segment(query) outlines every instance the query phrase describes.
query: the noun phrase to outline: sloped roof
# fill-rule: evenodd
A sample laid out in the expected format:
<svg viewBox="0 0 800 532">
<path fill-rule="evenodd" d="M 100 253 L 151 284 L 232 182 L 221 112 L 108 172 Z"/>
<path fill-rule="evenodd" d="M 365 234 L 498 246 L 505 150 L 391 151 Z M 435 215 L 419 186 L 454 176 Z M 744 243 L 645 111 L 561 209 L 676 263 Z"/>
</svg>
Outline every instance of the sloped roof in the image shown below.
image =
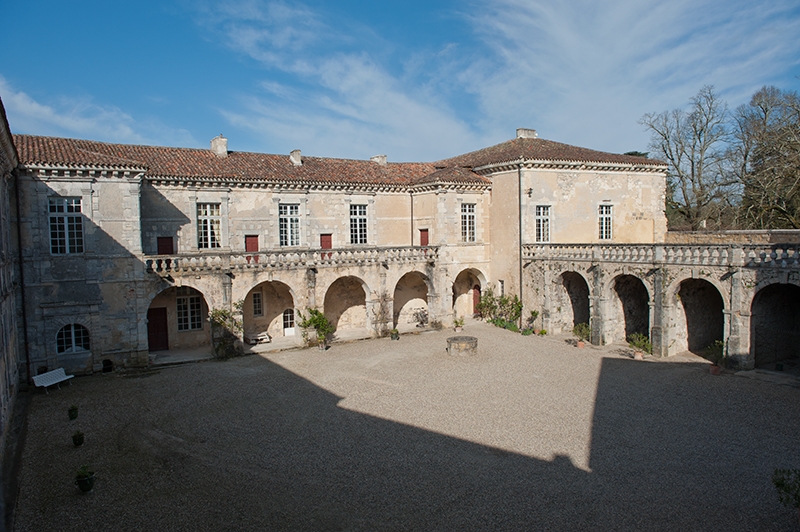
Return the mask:
<svg viewBox="0 0 800 532">
<path fill-rule="evenodd" d="M 539 138 L 532 138 L 520 137 L 492 146 L 433 163 L 438 168 L 457 166 L 472 168 L 479 168 L 489 165 L 507 163 L 518 161 L 535 161 L 568 162 L 657 166 L 664 166 L 663 162 L 648 158 L 603 152 L 561 143 Z"/>
<path fill-rule="evenodd" d="M 15 135 L 14 140 L 18 149 L 21 164 L 78 167 L 140 168 L 146 171 L 144 176 L 154 178 L 177 178 L 220 179 L 245 182 L 290 182 L 305 183 L 410 185 L 436 171 L 432 163 L 388 163 L 384 165 L 371 161 L 302 156 L 302 165 L 296 167 L 290 160 L 289 155 L 282 155 L 229 151 L 227 157 L 218 157 L 211 150 L 103 143 L 94 141 L 25 135 Z"/>
</svg>

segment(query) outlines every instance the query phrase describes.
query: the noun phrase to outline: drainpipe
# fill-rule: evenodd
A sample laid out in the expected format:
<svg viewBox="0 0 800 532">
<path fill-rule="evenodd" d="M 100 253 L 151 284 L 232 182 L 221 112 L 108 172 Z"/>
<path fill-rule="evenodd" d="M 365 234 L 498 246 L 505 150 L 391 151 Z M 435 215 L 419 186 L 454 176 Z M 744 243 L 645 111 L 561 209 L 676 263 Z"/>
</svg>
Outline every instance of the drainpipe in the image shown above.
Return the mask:
<svg viewBox="0 0 800 532">
<path fill-rule="evenodd" d="M 414 208 L 413 191 L 409 191 L 410 203 L 410 246 L 414 247 Z"/>
<path fill-rule="evenodd" d="M 518 229 L 519 251 L 519 294 L 520 302 L 523 302 L 523 239 L 522 200 L 522 164 L 520 164 L 518 168 Z M 519 328 L 522 329 L 523 319 L 523 315 L 521 312 L 519 319 Z"/>
<path fill-rule="evenodd" d="M 16 215 L 18 258 L 19 270 L 22 322 L 24 348 L 27 378 L 27 382 L 30 386 L 32 380 L 29 345 L 28 338 L 27 308 L 25 293 L 24 267 L 23 260 L 23 251 L 21 233 L 20 187 L 19 182 L 19 173 L 16 168 L 12 172 L 14 179 Z"/>
</svg>

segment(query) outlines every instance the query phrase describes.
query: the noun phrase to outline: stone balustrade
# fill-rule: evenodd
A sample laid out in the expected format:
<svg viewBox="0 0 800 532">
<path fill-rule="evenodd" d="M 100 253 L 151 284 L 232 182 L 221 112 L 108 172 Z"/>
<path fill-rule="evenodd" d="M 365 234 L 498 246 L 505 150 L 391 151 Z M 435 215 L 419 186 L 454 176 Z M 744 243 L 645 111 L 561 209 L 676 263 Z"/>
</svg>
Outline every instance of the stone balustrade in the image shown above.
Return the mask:
<svg viewBox="0 0 800 532">
<path fill-rule="evenodd" d="M 206 253 L 147 256 L 144 260 L 148 272 L 165 273 L 180 273 L 226 271 L 250 269 L 295 269 L 315 267 L 328 267 L 393 263 L 415 263 L 435 261 L 438 257 L 439 247 L 416 247 L 411 247 L 334 249 L 326 250 L 305 250 L 272 252 L 268 251 L 256 252 Z"/>
<path fill-rule="evenodd" d="M 685 266 L 708 266 L 762 268 L 800 268 L 800 244 L 724 245 L 681 244 L 528 244 L 523 246 L 523 255 L 525 260 L 561 260 L 572 261 L 678 265 Z"/>
</svg>

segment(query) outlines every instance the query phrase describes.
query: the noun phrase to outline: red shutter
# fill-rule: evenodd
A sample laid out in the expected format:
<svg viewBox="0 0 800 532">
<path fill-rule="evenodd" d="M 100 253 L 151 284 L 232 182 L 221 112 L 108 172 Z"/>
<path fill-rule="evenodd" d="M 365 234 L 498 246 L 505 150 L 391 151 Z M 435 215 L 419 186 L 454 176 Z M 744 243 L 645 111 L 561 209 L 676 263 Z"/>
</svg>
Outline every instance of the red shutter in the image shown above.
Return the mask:
<svg viewBox="0 0 800 532">
<path fill-rule="evenodd" d="M 420 238 L 420 246 L 427 246 L 429 245 L 429 241 L 428 236 L 429 236 L 428 229 L 421 229 L 419 230 Z"/>
<path fill-rule="evenodd" d="M 324 250 L 327 249 L 332 249 L 332 234 L 320 234 L 320 248 Z M 323 260 L 327 259 L 331 257 L 331 253 L 322 253 L 322 258 Z"/>
<path fill-rule="evenodd" d="M 157 251 L 158 255 L 169 255 L 174 254 L 173 239 L 172 237 L 157 237 Z"/>
<path fill-rule="evenodd" d="M 259 252 L 258 235 L 245 235 L 245 252 Z"/>
</svg>

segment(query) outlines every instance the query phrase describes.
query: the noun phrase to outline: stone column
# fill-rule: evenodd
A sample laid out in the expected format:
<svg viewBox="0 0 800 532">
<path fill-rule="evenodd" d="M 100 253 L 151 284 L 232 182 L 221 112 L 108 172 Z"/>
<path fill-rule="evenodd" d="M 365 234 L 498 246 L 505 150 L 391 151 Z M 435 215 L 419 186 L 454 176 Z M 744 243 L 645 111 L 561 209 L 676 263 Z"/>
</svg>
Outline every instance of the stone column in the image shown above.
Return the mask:
<svg viewBox="0 0 800 532">
<path fill-rule="evenodd" d="M 730 269 L 728 280 L 731 284 L 730 301 L 730 310 L 726 317 L 726 326 L 724 330 L 727 354 L 730 365 L 736 369 L 754 369 L 754 356 L 752 352 L 750 334 L 750 321 L 751 317 L 749 305 L 745 306 L 743 279 L 743 271 L 739 268 Z"/>
<path fill-rule="evenodd" d="M 665 332 L 666 328 L 664 308 L 665 295 L 663 292 L 663 281 L 664 273 L 663 268 L 658 267 L 654 269 L 653 278 L 653 297 L 649 303 L 650 307 L 650 316 L 651 320 L 650 337 L 654 356 L 659 357 L 667 356 L 667 338 Z"/>
</svg>

